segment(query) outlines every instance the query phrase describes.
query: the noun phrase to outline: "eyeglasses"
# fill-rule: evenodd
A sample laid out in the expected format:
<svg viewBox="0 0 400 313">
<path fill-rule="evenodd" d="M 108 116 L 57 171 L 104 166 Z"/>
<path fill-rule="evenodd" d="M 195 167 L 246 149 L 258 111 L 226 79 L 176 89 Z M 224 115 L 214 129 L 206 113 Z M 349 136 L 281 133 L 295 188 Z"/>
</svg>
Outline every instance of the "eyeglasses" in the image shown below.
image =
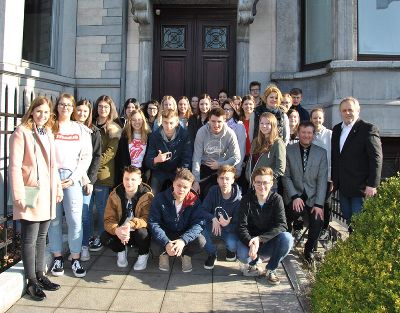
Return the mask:
<svg viewBox="0 0 400 313">
<path fill-rule="evenodd" d="M 281 101 L 281 104 L 289 104 L 291 102 L 287 101 Z"/>
<path fill-rule="evenodd" d="M 254 184 L 256 186 L 262 186 L 260 185 L 266 186 L 270 185 L 272 182 L 270 181 L 255 181 Z"/>
<path fill-rule="evenodd" d="M 231 112 L 234 110 L 231 108 L 224 108 L 224 111 L 227 112 Z"/>
<path fill-rule="evenodd" d="M 148 110 L 157 110 L 157 108 L 155 107 L 148 107 Z"/>
<path fill-rule="evenodd" d="M 249 90 L 252 92 L 257 91 L 259 91 L 261 90 L 257 88 L 253 88 Z"/>
<path fill-rule="evenodd" d="M 110 108 L 110 106 L 108 105 L 98 105 L 98 109 L 100 109 L 109 110 Z"/>
<path fill-rule="evenodd" d="M 73 106 L 73 104 L 67 103 L 58 103 L 58 106 L 68 108 L 72 108 Z"/>
</svg>

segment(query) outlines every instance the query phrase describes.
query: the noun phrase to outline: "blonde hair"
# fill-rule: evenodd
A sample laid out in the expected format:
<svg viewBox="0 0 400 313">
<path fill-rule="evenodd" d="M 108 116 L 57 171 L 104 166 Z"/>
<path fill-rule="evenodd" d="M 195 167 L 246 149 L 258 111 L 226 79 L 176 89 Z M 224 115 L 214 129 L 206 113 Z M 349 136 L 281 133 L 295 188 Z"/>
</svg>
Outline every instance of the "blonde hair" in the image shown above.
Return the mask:
<svg viewBox="0 0 400 313">
<path fill-rule="evenodd" d="M 282 94 L 278 87 L 277 87 L 274 85 L 269 85 L 265 90 L 263 95 L 263 99 L 262 99 L 267 105 L 267 97 L 273 92 L 275 92 L 277 95 L 278 99 L 275 107 L 279 107 L 282 99 Z"/>
<path fill-rule="evenodd" d="M 146 119 L 143 112 L 139 109 L 136 108 L 132 110 L 132 111 L 129 115 L 126 121 L 123 131 L 126 135 L 129 143 L 133 140 L 133 134 L 134 130 L 132 124 L 131 119 L 133 115 L 139 113 L 142 119 L 141 136 L 141 140 L 142 144 L 146 144 L 147 142 L 149 132 L 150 134 L 150 129 L 149 127 Z"/>
<path fill-rule="evenodd" d="M 177 105 L 176 101 L 174 97 L 170 95 L 165 95 L 162 99 L 160 103 L 160 106 L 158 112 L 157 119 L 157 123 L 160 127 L 162 124 L 162 113 L 164 110 L 164 103 L 166 100 L 170 100 L 172 102 L 173 106 L 173 111 L 174 109 L 177 113 L 178 112 Z M 178 114 L 179 116 L 179 113 Z"/>
<path fill-rule="evenodd" d="M 52 128 L 52 127 L 54 123 L 54 116 L 51 112 L 53 106 L 51 100 L 43 96 L 37 96 L 32 102 L 29 107 L 27 112 L 24 115 L 21 120 L 21 125 L 22 125 L 32 130 L 34 122 L 32 115 L 34 109 L 42 105 L 47 104 L 49 108 L 50 113 L 48 121 L 44 124 L 44 127 Z"/>
<path fill-rule="evenodd" d="M 177 107 L 178 115 L 179 117 L 179 102 L 182 101 L 186 101 L 187 105 L 187 110 L 185 114 L 184 118 L 189 119 L 193 114 L 191 108 L 191 106 L 189 100 L 186 96 L 183 96 L 179 98 Z"/>
<path fill-rule="evenodd" d="M 261 122 L 262 118 L 265 118 L 270 122 L 271 126 L 271 131 L 268 137 L 261 132 L 261 128 L 259 127 L 258 133 L 256 139 L 255 137 L 254 145 L 252 153 L 255 154 L 265 153 L 265 152 L 269 151 L 272 146 L 276 140 L 279 136 L 279 134 L 277 124 L 277 120 L 274 114 L 268 112 L 264 112 L 259 118 L 259 122 Z"/>
</svg>

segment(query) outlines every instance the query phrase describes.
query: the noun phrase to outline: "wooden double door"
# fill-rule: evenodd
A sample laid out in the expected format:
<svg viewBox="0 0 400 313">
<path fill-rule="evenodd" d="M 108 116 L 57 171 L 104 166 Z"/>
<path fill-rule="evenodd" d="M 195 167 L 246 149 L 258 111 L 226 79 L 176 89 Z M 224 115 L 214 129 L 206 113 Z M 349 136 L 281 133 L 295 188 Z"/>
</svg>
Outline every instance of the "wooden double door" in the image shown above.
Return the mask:
<svg viewBox="0 0 400 313">
<path fill-rule="evenodd" d="M 184 95 L 189 97 L 206 92 L 216 98 L 220 89 L 226 89 L 230 95 L 235 94 L 236 68 L 236 9 L 178 9 L 166 9 L 160 8 L 159 15 L 155 15 L 154 40 L 153 77 L 152 97 L 159 100 L 165 95 L 171 95 L 177 98 Z"/>
</svg>

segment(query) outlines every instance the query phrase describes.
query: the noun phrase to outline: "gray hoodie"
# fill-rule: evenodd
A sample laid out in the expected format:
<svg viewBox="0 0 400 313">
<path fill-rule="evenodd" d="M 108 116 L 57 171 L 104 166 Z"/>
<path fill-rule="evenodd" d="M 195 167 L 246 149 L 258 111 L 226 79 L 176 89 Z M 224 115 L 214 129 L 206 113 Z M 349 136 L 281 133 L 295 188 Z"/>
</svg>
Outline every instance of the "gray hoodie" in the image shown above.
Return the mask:
<svg viewBox="0 0 400 313">
<path fill-rule="evenodd" d="M 209 160 L 216 160 L 221 165 L 237 165 L 240 161 L 240 151 L 239 146 L 235 132 L 224 123 L 223 127 L 220 133 L 216 134 L 213 134 L 208 123 L 198 130 L 194 144 L 194 151 L 192 161 L 192 173 L 194 174 L 196 181 L 200 181 L 200 165 Z"/>
</svg>

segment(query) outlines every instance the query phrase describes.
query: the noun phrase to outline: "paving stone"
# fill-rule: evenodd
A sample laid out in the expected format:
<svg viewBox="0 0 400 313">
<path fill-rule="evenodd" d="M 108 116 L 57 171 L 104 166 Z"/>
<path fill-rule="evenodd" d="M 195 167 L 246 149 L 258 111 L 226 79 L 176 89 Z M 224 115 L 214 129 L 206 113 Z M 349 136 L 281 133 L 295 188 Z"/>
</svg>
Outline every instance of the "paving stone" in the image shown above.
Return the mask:
<svg viewBox="0 0 400 313">
<path fill-rule="evenodd" d="M 79 309 L 75 309 L 74 308 L 73 313 L 95 313 L 93 312 L 100 313 L 105 313 L 108 311 L 104 311 L 94 310 L 96 311 L 90 310 Z M 71 313 L 71 309 L 63 308 L 59 308 L 53 313 Z"/>
<path fill-rule="evenodd" d="M 167 286 L 168 282 L 170 278 L 168 273 L 163 272 L 155 273 L 147 273 L 137 272 L 132 270 L 127 276 L 121 288 L 122 289 L 148 290 L 165 290 Z"/>
<path fill-rule="evenodd" d="M 9 313 L 25 313 L 29 311 L 29 313 L 50 313 L 54 312 L 55 309 L 54 308 L 36 307 L 32 305 L 28 305 L 30 306 L 28 307 L 24 305 L 14 305 L 6 312 Z"/>
<path fill-rule="evenodd" d="M 72 287 L 76 286 L 80 279 L 80 278 L 75 277 L 71 269 L 67 268 L 64 268 L 64 275 L 62 276 L 57 277 L 52 275 L 51 273 L 48 274 L 48 278 L 53 282 L 61 285 L 62 286 L 68 286 Z M 66 264 L 65 262 L 64 266 Z"/>
<path fill-rule="evenodd" d="M 205 259 L 196 259 L 192 258 L 192 265 L 193 269 L 191 273 L 191 274 L 200 275 L 211 275 L 212 271 L 210 270 L 205 269 L 204 266 Z M 183 273 L 182 270 L 182 263 L 180 258 L 175 258 L 173 269 L 172 268 L 173 273 Z"/>
<path fill-rule="evenodd" d="M 114 300 L 109 310 L 112 311 L 116 311 L 143 312 L 160 312 L 161 305 L 164 297 L 165 291 L 153 291 L 131 290 L 120 290 Z"/>
<path fill-rule="evenodd" d="M 72 291 L 62 303 L 59 307 L 64 308 L 82 309 L 103 310 L 108 310 L 116 295 L 118 291 L 117 289 L 90 288 L 79 287 L 75 287 Z"/>
<path fill-rule="evenodd" d="M 212 293 L 212 279 L 211 275 L 195 275 L 188 273 L 183 273 L 181 274 L 177 274 L 171 275 L 167 288 L 168 291 L 188 292 L 197 293 Z"/>
<path fill-rule="evenodd" d="M 116 289 L 120 288 L 126 278 L 125 273 L 109 273 L 105 271 L 100 271 L 92 270 L 88 271 L 87 275 L 78 282 L 77 287 L 103 288 Z"/>
<path fill-rule="evenodd" d="M 161 312 L 212 312 L 212 293 L 195 293 L 187 292 L 183 293 L 181 292 L 177 292 L 167 291 L 164 300 L 162 304 Z"/>
<path fill-rule="evenodd" d="M 45 291 L 46 295 L 46 299 L 42 301 L 36 301 L 32 300 L 29 296 L 25 294 L 16 304 L 19 305 L 33 306 L 48 307 L 58 307 L 71 291 L 73 287 L 62 286 L 59 290 L 55 291 Z"/>
<path fill-rule="evenodd" d="M 224 293 L 219 293 L 213 292 L 213 312 L 253 312 L 257 313 L 262 312 L 262 307 L 259 295 L 258 293 L 234 293 L 230 294 Z"/>
<path fill-rule="evenodd" d="M 291 312 L 289 313 L 303 312 L 303 311 L 297 298 L 293 292 L 269 292 L 261 295 L 261 301 L 264 311 L 269 313 L 276 312 Z"/>
<path fill-rule="evenodd" d="M 258 290 L 257 285 L 255 279 L 251 277 L 235 276 L 213 276 L 213 292 L 218 293 L 251 293 L 258 294 Z"/>
<path fill-rule="evenodd" d="M 256 280 L 259 292 L 262 294 L 268 293 L 272 291 L 277 292 L 277 291 L 284 292 L 293 292 L 293 290 L 288 279 L 284 270 L 281 267 L 277 269 L 277 273 L 281 281 L 279 285 L 273 285 L 269 284 L 267 280 L 265 275 L 256 278 Z"/>
<path fill-rule="evenodd" d="M 95 270 L 108 271 L 111 273 L 118 272 L 122 272 L 126 273 L 129 272 L 133 264 L 133 260 L 131 258 L 127 258 L 129 263 L 127 267 L 123 268 L 117 266 L 117 260 L 116 256 L 110 257 L 106 256 L 102 256 L 92 265 L 91 270 Z"/>
<path fill-rule="evenodd" d="M 213 275 L 216 276 L 242 276 L 242 273 L 239 268 L 239 264 L 237 262 L 233 262 L 221 261 L 217 260 L 215 264 L 215 266 L 213 270 Z"/>
</svg>

